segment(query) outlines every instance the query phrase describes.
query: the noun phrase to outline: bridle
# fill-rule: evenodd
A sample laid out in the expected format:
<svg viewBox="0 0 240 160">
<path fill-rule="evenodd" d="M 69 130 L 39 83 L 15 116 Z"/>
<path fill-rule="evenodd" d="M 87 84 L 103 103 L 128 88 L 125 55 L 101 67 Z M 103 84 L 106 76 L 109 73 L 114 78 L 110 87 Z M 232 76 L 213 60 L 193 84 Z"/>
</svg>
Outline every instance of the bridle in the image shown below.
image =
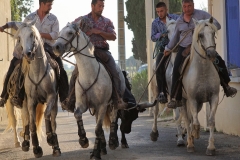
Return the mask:
<svg viewBox="0 0 240 160">
<path fill-rule="evenodd" d="M 202 49 L 203 49 L 206 54 L 208 52 L 206 51 L 210 48 L 214 48 L 215 51 L 216 49 L 216 42 L 215 45 L 211 46 L 208 46 L 206 49 L 202 44 L 201 38 L 198 37 L 198 38 L 197 42 L 200 43 Z M 194 48 L 195 51 L 201 58 L 206 59 L 208 59 L 202 55 L 197 51 L 195 47 Z M 213 33 L 215 38 L 216 38 L 215 33 L 216 32 Z M 205 26 L 207 26 L 206 24 Z"/>
<path fill-rule="evenodd" d="M 78 50 L 77 51 L 78 46 L 80 31 L 79 33 L 79 28 L 75 25 L 77 24 L 71 24 L 74 26 L 72 26 L 75 31 L 75 32 L 71 39 L 67 40 L 66 38 L 62 37 L 57 37 L 64 40 L 67 42 L 64 46 L 65 46 L 66 49 L 66 46 L 70 44 L 71 46 L 63 58 L 67 56 L 71 57 L 76 54 L 79 53 L 87 57 L 92 58 L 96 58 L 93 56 L 86 55 L 80 52 L 82 51 L 90 44 L 90 40 L 87 40 L 86 36 L 87 35 L 83 34 L 85 39 L 87 42 L 87 43 L 82 49 Z M 77 47 L 74 47 L 72 43 L 75 38 L 77 38 Z M 69 54 L 72 52 L 73 52 L 70 56 Z M 73 51 L 71 49 L 73 48 L 74 49 Z M 68 25 L 67 27 L 69 27 Z"/>
</svg>

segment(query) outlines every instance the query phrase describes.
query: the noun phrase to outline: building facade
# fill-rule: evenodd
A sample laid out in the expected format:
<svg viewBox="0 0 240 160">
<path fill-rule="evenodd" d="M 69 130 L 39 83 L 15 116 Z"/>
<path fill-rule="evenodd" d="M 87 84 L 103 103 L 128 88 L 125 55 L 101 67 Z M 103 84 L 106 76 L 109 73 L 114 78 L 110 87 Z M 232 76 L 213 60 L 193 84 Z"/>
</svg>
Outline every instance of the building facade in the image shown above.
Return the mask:
<svg viewBox="0 0 240 160">
<path fill-rule="evenodd" d="M 218 31 L 216 40 L 217 46 L 217 51 L 223 58 L 227 64 L 231 63 L 240 67 L 240 0 L 208 0 L 208 10 L 210 14 L 218 20 L 221 25 L 221 30 Z M 221 86 L 219 97 L 219 104 L 216 115 L 216 130 L 228 134 L 240 136 L 240 124 L 239 126 L 240 118 L 240 92 L 234 98 L 226 98 L 226 97 L 222 100 L 224 93 Z M 147 46 L 149 79 L 151 78 L 152 74 L 152 67 L 151 67 L 153 63 L 152 56 L 154 45 L 150 38 L 151 27 L 151 23 L 154 19 L 153 15 L 154 11 L 153 1 L 145 0 L 146 10 L 146 24 Z M 199 120 L 202 126 L 207 130 L 207 119 L 209 111 L 209 106 L 207 102 L 199 114 Z M 239 92 L 240 88 L 240 77 L 231 77 L 230 86 L 236 87 Z M 151 91 L 149 87 L 149 97 L 151 97 Z M 168 5 L 168 0 L 163 1 Z M 151 101 L 151 99 L 148 100 Z"/>
<path fill-rule="evenodd" d="M 12 56 L 14 45 L 14 39 L 9 35 L 5 33 L 0 32 L 0 89 L 2 92 L 3 84 L 3 80 L 6 73 L 8 69 L 10 62 L 11 58 L 12 60 Z M 11 12 L 10 1 L 8 0 L 0 0 L 0 26 L 4 25 L 7 22 L 11 20 Z M 6 120 L 7 115 L 6 114 L 5 108 L 0 108 L 0 123 L 5 120 Z M 10 29 L 6 30 L 6 31 L 11 33 L 11 31 Z"/>
</svg>

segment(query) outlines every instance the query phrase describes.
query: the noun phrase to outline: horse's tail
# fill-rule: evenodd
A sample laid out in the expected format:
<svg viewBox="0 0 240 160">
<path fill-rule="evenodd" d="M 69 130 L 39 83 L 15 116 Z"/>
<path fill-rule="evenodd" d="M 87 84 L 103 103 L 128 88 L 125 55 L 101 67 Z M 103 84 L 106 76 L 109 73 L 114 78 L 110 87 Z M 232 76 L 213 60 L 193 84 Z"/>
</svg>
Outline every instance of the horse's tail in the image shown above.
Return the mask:
<svg viewBox="0 0 240 160">
<path fill-rule="evenodd" d="M 16 127 L 17 130 L 18 128 L 18 123 L 20 119 L 21 115 L 21 110 L 16 108 L 14 110 L 14 106 L 11 103 L 9 99 L 8 99 L 6 104 L 6 108 L 8 119 L 8 124 L 4 131 L 3 132 L 3 133 L 7 133 L 10 130 Z"/>
<path fill-rule="evenodd" d="M 109 109 L 110 105 L 108 105 L 108 108 L 103 121 L 103 127 L 108 130 L 110 128 L 111 122 L 110 117 L 110 113 Z"/>
<path fill-rule="evenodd" d="M 43 140 L 42 139 L 42 135 L 44 138 L 44 134 L 42 130 L 42 124 L 44 116 L 44 112 L 46 108 L 46 104 L 38 103 L 36 110 L 36 121 L 37 133 L 39 141 Z"/>
</svg>

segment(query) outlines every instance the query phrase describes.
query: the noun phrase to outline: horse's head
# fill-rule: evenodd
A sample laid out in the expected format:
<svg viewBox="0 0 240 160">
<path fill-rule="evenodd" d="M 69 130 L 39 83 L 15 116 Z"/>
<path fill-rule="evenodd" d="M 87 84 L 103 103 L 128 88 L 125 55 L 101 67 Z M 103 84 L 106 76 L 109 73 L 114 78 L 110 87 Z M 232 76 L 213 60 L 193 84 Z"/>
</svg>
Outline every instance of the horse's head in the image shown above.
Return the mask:
<svg viewBox="0 0 240 160">
<path fill-rule="evenodd" d="M 193 44 L 196 40 L 199 46 L 200 45 L 203 51 L 205 51 L 201 53 L 205 53 L 210 59 L 214 60 L 217 55 L 216 48 L 215 38 L 215 34 L 217 30 L 217 28 L 213 23 L 213 19 L 211 16 L 211 18 L 207 20 L 203 20 L 197 21 L 193 19 L 193 20 L 195 24 L 195 28 L 193 38 Z M 203 56 L 205 56 L 204 54 Z"/>
<path fill-rule="evenodd" d="M 176 21 L 173 19 L 170 20 L 166 22 L 168 23 L 166 24 L 168 33 L 168 38 L 170 41 L 173 36 L 176 25 Z"/>
<path fill-rule="evenodd" d="M 34 25 L 36 23 L 36 19 L 29 23 L 16 22 L 16 24 L 18 28 L 18 30 L 15 36 L 16 39 L 17 37 L 17 46 L 22 46 L 17 48 L 22 50 L 20 52 L 20 53 L 22 52 L 25 58 L 29 61 L 34 60 L 36 50 L 39 44 L 40 42 L 41 44 L 41 37 L 37 29 Z"/>
<path fill-rule="evenodd" d="M 77 41 L 74 41 L 75 38 L 79 36 L 80 32 L 81 32 L 78 27 L 80 25 L 76 23 L 69 23 L 60 31 L 59 36 L 57 40 L 53 46 L 54 53 L 58 56 L 62 56 L 65 52 L 72 51 L 76 49 L 76 46 L 78 46 Z"/>
</svg>

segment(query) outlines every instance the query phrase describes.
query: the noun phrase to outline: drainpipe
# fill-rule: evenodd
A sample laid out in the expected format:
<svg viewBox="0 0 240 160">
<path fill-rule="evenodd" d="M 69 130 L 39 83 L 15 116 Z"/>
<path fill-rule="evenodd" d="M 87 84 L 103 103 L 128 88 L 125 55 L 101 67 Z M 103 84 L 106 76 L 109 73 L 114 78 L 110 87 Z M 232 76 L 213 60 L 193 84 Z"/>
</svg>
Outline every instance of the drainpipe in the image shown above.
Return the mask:
<svg viewBox="0 0 240 160">
<path fill-rule="evenodd" d="M 212 9 L 213 5 L 212 4 L 212 0 L 208 0 L 208 12 L 211 16 L 212 14 Z"/>
</svg>

